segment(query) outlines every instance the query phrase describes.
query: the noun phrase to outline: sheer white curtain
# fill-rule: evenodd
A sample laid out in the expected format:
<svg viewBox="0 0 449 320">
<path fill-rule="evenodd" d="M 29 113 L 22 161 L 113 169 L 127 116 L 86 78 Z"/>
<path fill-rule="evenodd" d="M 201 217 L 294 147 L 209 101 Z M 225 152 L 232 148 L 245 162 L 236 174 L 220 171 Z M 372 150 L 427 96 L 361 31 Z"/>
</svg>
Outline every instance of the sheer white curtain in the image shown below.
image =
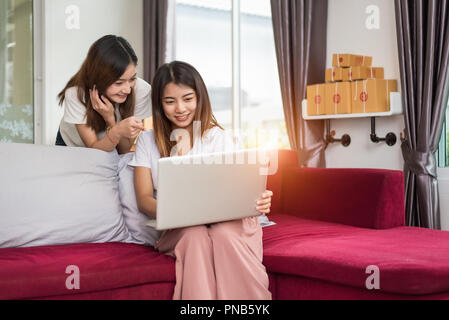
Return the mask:
<svg viewBox="0 0 449 320">
<path fill-rule="evenodd" d="M 176 0 L 167 0 L 168 4 L 167 20 L 166 51 L 166 62 L 170 62 L 175 60 L 176 54 Z"/>
<path fill-rule="evenodd" d="M 0 3 L 0 106 L 6 103 L 6 87 L 7 57 L 7 21 L 8 1 L 2 0 Z"/>
</svg>

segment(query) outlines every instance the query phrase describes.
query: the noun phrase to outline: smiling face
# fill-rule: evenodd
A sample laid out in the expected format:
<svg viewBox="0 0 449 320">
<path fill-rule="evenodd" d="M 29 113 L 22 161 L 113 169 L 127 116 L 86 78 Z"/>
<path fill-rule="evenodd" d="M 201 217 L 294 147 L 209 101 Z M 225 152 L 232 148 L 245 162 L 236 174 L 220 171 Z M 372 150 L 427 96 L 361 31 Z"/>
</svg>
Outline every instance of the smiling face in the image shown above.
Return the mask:
<svg viewBox="0 0 449 320">
<path fill-rule="evenodd" d="M 180 128 L 185 129 L 189 129 L 192 125 L 194 120 L 198 102 L 195 90 L 187 86 L 180 84 L 176 84 L 171 82 L 165 87 L 162 99 L 162 105 L 165 114 L 172 124 L 172 128 L 176 129 Z"/>
<path fill-rule="evenodd" d="M 135 64 L 131 63 L 127 68 L 124 74 L 106 90 L 106 94 L 107 98 L 113 102 L 120 104 L 124 103 L 128 97 L 131 93 L 136 84 L 136 68 Z"/>
</svg>

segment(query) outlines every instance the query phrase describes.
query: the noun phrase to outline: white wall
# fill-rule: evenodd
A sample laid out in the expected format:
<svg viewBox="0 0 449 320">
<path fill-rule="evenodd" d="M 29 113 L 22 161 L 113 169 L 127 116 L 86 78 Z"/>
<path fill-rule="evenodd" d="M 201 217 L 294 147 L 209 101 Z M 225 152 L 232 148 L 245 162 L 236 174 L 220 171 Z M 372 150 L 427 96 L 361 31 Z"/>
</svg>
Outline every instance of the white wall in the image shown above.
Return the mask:
<svg viewBox="0 0 449 320">
<path fill-rule="evenodd" d="M 54 144 L 59 124 L 64 111 L 58 106 L 57 99 L 58 94 L 69 80 L 78 70 L 86 56 L 90 45 L 104 35 L 111 34 L 122 36 L 130 42 L 139 58 L 138 74 L 142 77 L 143 49 L 143 0 L 44 0 L 44 31 L 43 59 L 44 66 L 43 75 L 45 92 L 42 110 L 43 122 L 42 143 L 50 145 Z M 76 12 L 72 10 L 66 13 L 66 9 L 70 6 L 76 6 L 79 10 L 79 29 L 71 29 L 76 23 Z"/>
<path fill-rule="evenodd" d="M 373 56 L 373 66 L 385 67 L 385 77 L 389 79 L 396 79 L 400 87 L 400 77 L 394 4 L 392 0 L 329 0 L 328 36 L 327 49 L 327 68 L 332 67 L 332 54 L 337 53 L 353 53 Z M 348 149 L 337 143 L 330 145 L 326 153 L 327 164 L 328 168 L 371 168 L 403 170 L 403 160 L 400 147 L 400 134 L 404 128 L 403 116 L 395 116 L 391 117 L 376 118 L 376 132 L 378 136 L 383 138 L 390 132 L 396 133 L 399 142 L 392 148 L 383 143 L 375 144 L 370 141 L 371 123 L 371 118 L 353 119 L 345 119 L 331 120 L 331 129 L 336 131 L 336 137 L 338 138 L 345 134 L 350 134 L 352 142 Z M 372 4 L 379 8 L 380 25 L 378 30 L 367 30 L 366 21 L 370 15 L 366 13 L 366 8 Z"/>
</svg>

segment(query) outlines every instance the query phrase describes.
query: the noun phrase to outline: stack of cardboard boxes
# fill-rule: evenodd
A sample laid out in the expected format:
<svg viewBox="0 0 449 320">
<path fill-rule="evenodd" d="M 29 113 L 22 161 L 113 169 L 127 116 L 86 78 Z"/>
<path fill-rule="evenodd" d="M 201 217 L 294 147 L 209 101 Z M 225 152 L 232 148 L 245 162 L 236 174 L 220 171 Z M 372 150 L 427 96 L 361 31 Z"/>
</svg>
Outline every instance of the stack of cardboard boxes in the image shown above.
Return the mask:
<svg viewBox="0 0 449 320">
<path fill-rule="evenodd" d="M 349 54 L 333 54 L 333 68 L 326 70 L 326 83 L 322 84 L 312 85 L 307 87 L 307 109 L 309 116 L 318 115 L 326 115 L 345 114 L 386 112 L 390 111 L 390 92 L 397 92 L 397 80 L 384 80 L 384 68 L 372 67 L 372 57 Z"/>
</svg>

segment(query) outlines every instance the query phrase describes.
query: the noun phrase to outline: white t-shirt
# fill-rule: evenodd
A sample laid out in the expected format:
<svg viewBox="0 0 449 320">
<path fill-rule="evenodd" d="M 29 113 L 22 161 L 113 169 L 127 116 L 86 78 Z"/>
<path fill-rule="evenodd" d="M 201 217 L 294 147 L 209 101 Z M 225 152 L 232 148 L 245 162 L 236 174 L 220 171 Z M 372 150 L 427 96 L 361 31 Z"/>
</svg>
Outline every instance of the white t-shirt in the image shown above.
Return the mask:
<svg viewBox="0 0 449 320">
<path fill-rule="evenodd" d="M 143 167 L 151 169 L 154 189 L 154 198 L 157 199 L 158 179 L 158 162 L 161 157 L 155 139 L 153 129 L 142 133 L 139 138 L 136 146 L 136 150 L 132 159 L 128 165 L 134 167 Z M 195 140 L 193 148 L 187 155 L 193 155 L 232 151 L 236 150 L 238 147 L 234 143 L 231 135 L 218 127 L 214 127 L 205 133 L 202 139 L 199 138 Z"/>
<path fill-rule="evenodd" d="M 131 161 L 127 164 L 132 167 L 143 167 L 151 169 L 154 192 L 154 198 L 157 199 L 158 179 L 158 162 L 161 157 L 155 139 L 153 129 L 142 133 L 139 138 L 136 146 L 136 150 Z M 239 144 L 234 142 L 231 135 L 218 127 L 214 127 L 205 133 L 202 139 L 198 137 L 195 140 L 193 148 L 187 155 L 195 155 L 213 153 L 235 151 L 239 149 Z M 259 216 L 259 222 L 263 227 L 273 225 L 265 215 Z"/>
<path fill-rule="evenodd" d="M 60 124 L 60 130 L 61 136 L 65 143 L 70 147 L 86 147 L 78 132 L 76 125 L 83 124 L 87 124 L 86 107 L 79 101 L 77 93 L 78 89 L 77 87 L 73 87 L 66 90 L 65 95 L 65 99 L 63 104 L 64 108 L 64 116 Z M 143 120 L 151 116 L 151 86 L 145 81 L 143 79 L 137 78 L 135 88 L 135 99 L 136 103 L 134 115 L 137 118 Z M 122 121 L 118 106 L 115 107 L 115 111 L 117 122 Z M 104 131 L 97 134 L 98 139 L 103 139 L 107 132 Z"/>
</svg>

